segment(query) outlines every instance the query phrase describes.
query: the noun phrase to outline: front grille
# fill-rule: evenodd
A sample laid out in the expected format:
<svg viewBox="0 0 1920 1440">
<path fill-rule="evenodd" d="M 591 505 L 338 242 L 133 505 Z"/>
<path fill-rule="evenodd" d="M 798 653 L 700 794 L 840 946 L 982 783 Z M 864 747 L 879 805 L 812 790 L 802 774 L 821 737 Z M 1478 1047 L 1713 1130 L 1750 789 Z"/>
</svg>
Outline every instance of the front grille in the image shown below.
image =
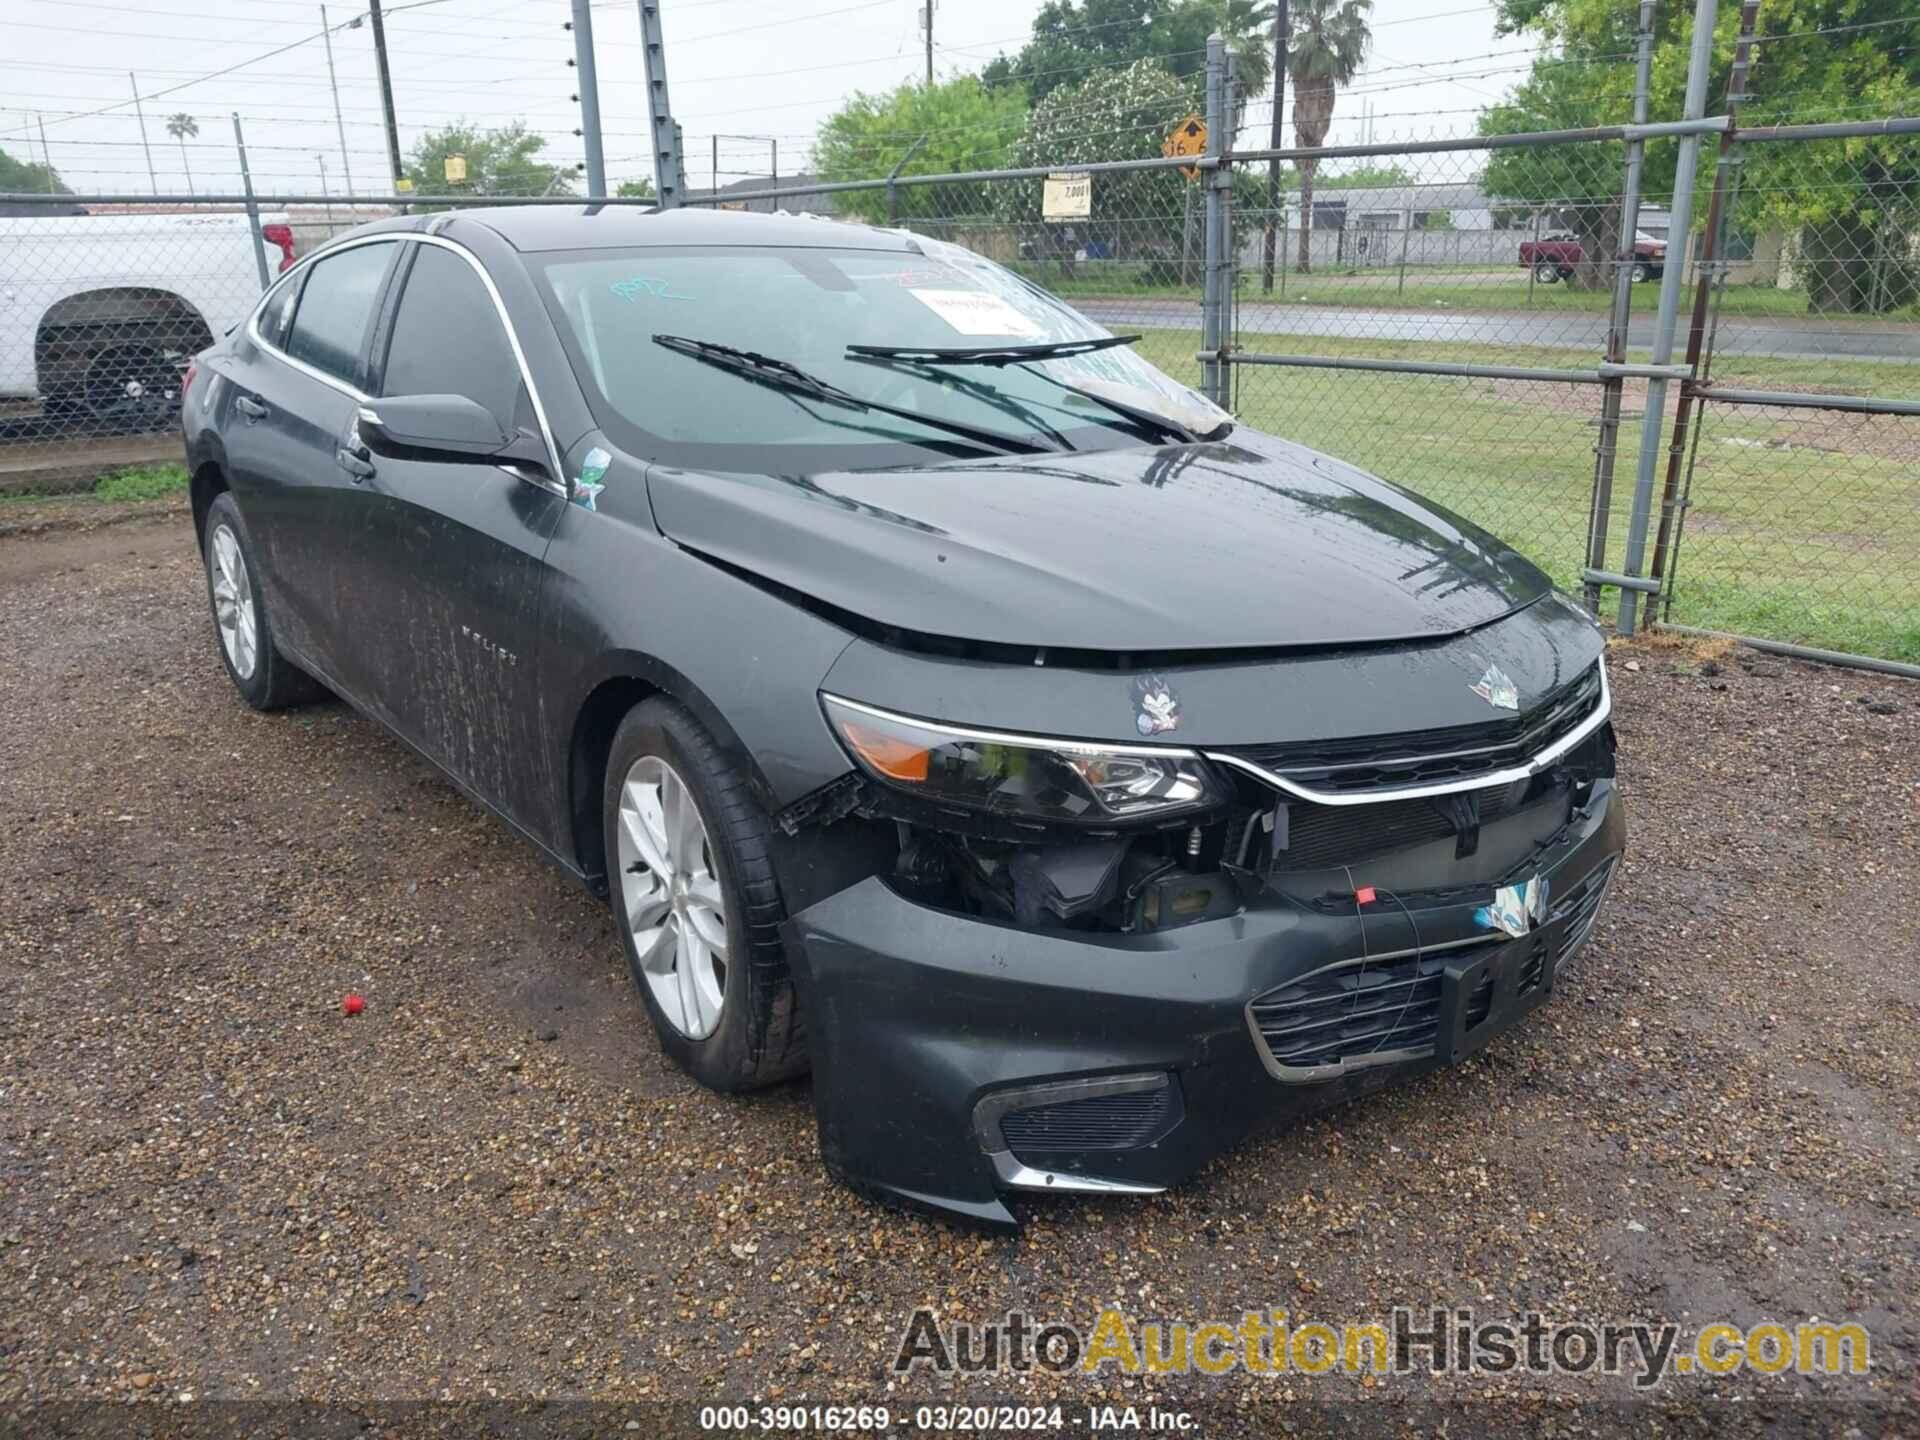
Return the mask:
<svg viewBox="0 0 1920 1440">
<path fill-rule="evenodd" d="M 1394 959 L 1350 960 L 1322 969 L 1259 997 L 1250 1008 L 1253 1022 L 1276 1065 L 1288 1070 L 1308 1070 L 1410 1051 L 1430 1055 L 1435 1042 L 1443 984 L 1442 966 L 1453 960 L 1469 961 L 1510 941 L 1492 938 Z M 1491 1005 L 1491 985 L 1469 999 L 1469 1022 L 1484 1019 Z"/>
<path fill-rule="evenodd" d="M 1409 847 L 1455 836 L 1456 827 L 1440 805 L 1427 798 L 1383 801 L 1368 804 L 1334 806 L 1302 801 L 1288 803 L 1287 845 L 1275 848 L 1276 869 L 1298 871 L 1370 861 Z M 1477 797 L 1480 822 L 1488 824 L 1509 812 L 1515 796 L 1524 789 L 1524 781 L 1463 793 Z"/>
<path fill-rule="evenodd" d="M 1174 1100 L 1171 1084 L 1150 1091 L 1102 1095 L 1008 1113 L 1000 1118 L 1000 1129 L 1007 1146 L 1017 1154 L 1024 1151 L 1126 1150 L 1148 1143 L 1164 1132 Z"/>
<path fill-rule="evenodd" d="M 1385 1058 L 1422 1058 L 1432 1054 L 1437 1038 L 1446 964 L 1470 962 L 1508 946 L 1504 964 L 1520 966 L 1516 993 L 1523 997 L 1539 989 L 1545 979 L 1549 960 L 1556 966 L 1588 939 L 1614 867 L 1610 860 L 1595 868 L 1564 896 L 1553 897 L 1548 923 L 1524 938 L 1510 939 L 1500 934 L 1392 957 L 1357 958 L 1327 966 L 1257 997 L 1248 1008 L 1252 1023 L 1274 1065 L 1284 1072 L 1375 1063 Z M 1469 1030 L 1486 1019 L 1492 1006 L 1494 977 L 1491 965 L 1466 1003 L 1466 1020 Z"/>
<path fill-rule="evenodd" d="M 1222 751 L 1310 789 L 1341 794 L 1461 781 L 1519 766 L 1577 729 L 1602 703 L 1602 682 L 1598 663 L 1520 715 L 1472 725 L 1438 728 L 1364 737 L 1229 748 Z"/>
</svg>

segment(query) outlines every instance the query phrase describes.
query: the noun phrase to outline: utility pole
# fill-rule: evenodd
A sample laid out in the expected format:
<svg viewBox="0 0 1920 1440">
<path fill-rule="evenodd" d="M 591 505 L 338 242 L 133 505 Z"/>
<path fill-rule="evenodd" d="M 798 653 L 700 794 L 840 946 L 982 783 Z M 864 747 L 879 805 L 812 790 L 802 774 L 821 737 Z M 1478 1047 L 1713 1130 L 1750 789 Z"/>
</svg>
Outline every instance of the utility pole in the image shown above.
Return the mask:
<svg viewBox="0 0 1920 1440">
<path fill-rule="evenodd" d="M 581 135 L 583 140 L 589 197 L 599 199 L 606 198 L 607 188 L 590 5 L 590 0 L 572 0 L 572 25 L 576 53 L 575 60 L 578 76 L 578 96 L 582 116 Z"/>
<path fill-rule="evenodd" d="M 933 53 L 933 18 L 936 6 L 936 0 L 924 0 L 920 18 L 924 32 L 926 85 L 931 88 L 934 82 Z"/>
<path fill-rule="evenodd" d="M 383 110 L 389 159 L 394 189 L 399 190 L 404 175 L 398 137 L 384 29 L 380 0 L 368 0 L 369 10 Z"/>
<path fill-rule="evenodd" d="M 334 218 L 328 182 L 325 156 L 323 152 L 316 152 L 321 191 L 327 220 L 330 227 Z"/>
<path fill-rule="evenodd" d="M 41 144 L 43 168 L 45 172 L 48 194 L 55 193 L 55 184 L 54 171 L 51 164 L 50 151 L 45 133 L 43 117 L 36 110 L 35 117 Z"/>
<path fill-rule="evenodd" d="M 144 116 L 134 72 L 129 71 L 129 78 L 147 164 L 149 169 L 152 192 L 156 197 L 159 193 L 156 174 L 144 122 Z"/>
<path fill-rule="evenodd" d="M 1290 32 L 1289 0 L 1277 0 L 1274 39 L 1274 96 L 1270 130 L 1270 148 L 1284 148 L 1284 108 Z M 1268 294 L 1273 290 L 1277 247 L 1277 231 L 1282 214 L 1280 163 L 1278 157 L 1269 159 L 1268 216 L 1263 239 L 1262 290 Z"/>
<path fill-rule="evenodd" d="M 338 89 L 330 27 L 328 23 L 326 7 L 323 3 L 320 8 L 329 78 L 346 190 L 351 196 L 354 187 Z"/>
</svg>

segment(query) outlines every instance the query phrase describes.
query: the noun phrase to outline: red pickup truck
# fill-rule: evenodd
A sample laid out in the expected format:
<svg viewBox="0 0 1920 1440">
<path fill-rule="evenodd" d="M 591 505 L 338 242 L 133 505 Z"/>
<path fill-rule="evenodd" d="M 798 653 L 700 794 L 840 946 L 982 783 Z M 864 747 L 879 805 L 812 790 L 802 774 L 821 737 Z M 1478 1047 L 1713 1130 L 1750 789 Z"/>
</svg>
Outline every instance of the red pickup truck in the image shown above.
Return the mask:
<svg viewBox="0 0 1920 1440">
<path fill-rule="evenodd" d="M 1582 242 L 1570 232 L 1557 232 L 1535 240 L 1523 241 L 1519 248 L 1519 265 L 1533 270 L 1535 279 L 1541 283 L 1551 283 L 1571 277 L 1575 268 L 1585 260 Z M 1631 279 L 1636 283 L 1660 278 L 1663 272 L 1667 243 L 1643 231 L 1636 233 Z"/>
</svg>

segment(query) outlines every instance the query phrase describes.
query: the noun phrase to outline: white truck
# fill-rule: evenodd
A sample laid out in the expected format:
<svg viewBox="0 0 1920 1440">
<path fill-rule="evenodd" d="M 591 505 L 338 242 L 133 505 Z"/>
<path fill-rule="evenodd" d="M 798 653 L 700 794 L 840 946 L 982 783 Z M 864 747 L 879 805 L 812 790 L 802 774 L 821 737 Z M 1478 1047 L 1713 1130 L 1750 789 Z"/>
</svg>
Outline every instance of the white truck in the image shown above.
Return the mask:
<svg viewBox="0 0 1920 1440">
<path fill-rule="evenodd" d="M 75 214 L 0 218 L 0 397 L 16 401 L 37 398 L 48 417 L 68 417 L 80 427 L 128 428 L 170 425 L 186 361 L 246 315 L 261 293 L 253 236 L 244 213 Z M 295 260 L 295 235 L 284 213 L 262 216 L 269 273 L 288 268 Z"/>
</svg>

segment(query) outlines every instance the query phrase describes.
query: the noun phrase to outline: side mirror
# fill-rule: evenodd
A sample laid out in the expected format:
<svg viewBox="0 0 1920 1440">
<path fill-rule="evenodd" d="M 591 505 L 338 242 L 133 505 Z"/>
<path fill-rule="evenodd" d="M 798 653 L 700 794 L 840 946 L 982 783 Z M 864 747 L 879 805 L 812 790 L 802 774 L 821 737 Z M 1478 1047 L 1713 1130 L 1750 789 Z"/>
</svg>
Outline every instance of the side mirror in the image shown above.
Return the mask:
<svg viewBox="0 0 1920 1440">
<path fill-rule="evenodd" d="M 499 421 L 481 405 L 465 396 L 443 394 L 380 398 L 360 407 L 357 417 L 360 439 L 372 453 L 393 458 L 483 463 L 493 462 L 513 446 L 517 436 L 503 429 Z"/>
</svg>

